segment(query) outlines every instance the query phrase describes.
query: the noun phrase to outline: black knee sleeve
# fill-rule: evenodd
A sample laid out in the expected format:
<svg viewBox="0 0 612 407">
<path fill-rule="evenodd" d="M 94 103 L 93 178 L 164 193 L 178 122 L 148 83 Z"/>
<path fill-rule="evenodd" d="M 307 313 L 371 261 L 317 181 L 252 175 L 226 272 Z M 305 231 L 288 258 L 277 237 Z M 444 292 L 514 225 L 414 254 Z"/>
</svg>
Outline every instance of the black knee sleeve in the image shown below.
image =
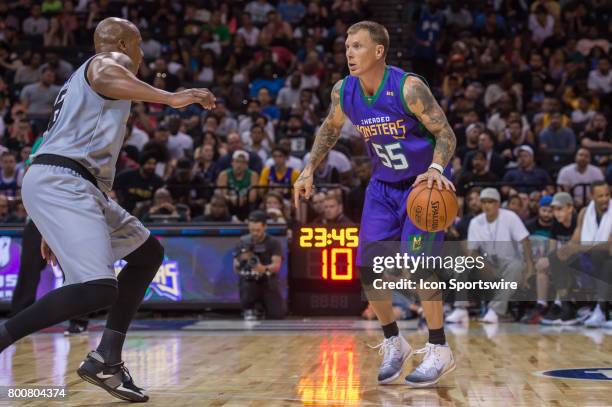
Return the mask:
<svg viewBox="0 0 612 407">
<path fill-rule="evenodd" d="M 130 266 L 151 268 L 156 271 L 163 262 L 165 252 L 163 247 L 153 235 L 150 235 L 148 239 L 136 250 L 124 258 Z"/>
</svg>

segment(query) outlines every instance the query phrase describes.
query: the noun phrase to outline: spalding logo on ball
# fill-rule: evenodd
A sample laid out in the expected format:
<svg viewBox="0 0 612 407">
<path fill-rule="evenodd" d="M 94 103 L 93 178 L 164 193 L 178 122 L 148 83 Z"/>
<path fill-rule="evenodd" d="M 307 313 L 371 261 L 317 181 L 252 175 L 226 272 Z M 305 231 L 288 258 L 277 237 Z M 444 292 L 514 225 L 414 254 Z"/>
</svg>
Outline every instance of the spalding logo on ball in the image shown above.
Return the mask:
<svg viewBox="0 0 612 407">
<path fill-rule="evenodd" d="M 415 226 L 422 230 L 430 232 L 435 232 L 442 231 L 452 224 L 457 215 L 458 209 L 458 203 L 455 193 L 451 190 L 445 189 L 439 190 L 435 183 L 432 189 L 427 188 L 427 182 L 422 182 L 413 188 L 407 200 L 407 209 L 408 215 Z"/>
</svg>

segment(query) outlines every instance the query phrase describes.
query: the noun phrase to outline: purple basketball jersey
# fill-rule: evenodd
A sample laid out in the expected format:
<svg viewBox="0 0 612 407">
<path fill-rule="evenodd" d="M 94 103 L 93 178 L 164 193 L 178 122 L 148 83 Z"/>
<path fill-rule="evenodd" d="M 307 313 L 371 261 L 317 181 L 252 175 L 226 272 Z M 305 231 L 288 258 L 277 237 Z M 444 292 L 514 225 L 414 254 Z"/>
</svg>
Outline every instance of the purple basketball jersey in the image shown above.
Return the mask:
<svg viewBox="0 0 612 407">
<path fill-rule="evenodd" d="M 365 95 L 358 78 L 353 76 L 348 76 L 343 80 L 340 93 L 341 107 L 344 113 L 350 120 L 362 136 L 366 144 L 368 153 L 372 161 L 372 177 L 378 180 L 386 182 L 395 182 L 402 181 L 426 172 L 432 161 L 435 143 L 435 139 L 410 111 L 404 99 L 402 91 L 405 79 L 412 74 L 407 73 L 396 67 L 387 66 L 382 82 L 376 94 L 370 97 Z"/>
</svg>

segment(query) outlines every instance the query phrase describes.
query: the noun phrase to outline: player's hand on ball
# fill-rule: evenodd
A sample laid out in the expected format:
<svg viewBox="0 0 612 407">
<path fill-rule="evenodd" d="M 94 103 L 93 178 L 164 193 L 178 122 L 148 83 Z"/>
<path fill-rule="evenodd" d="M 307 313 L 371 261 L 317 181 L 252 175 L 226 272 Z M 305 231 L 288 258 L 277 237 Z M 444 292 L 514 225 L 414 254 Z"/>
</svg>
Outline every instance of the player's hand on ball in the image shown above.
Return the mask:
<svg viewBox="0 0 612 407">
<path fill-rule="evenodd" d="M 427 186 L 430 190 L 436 183 L 439 190 L 446 189 L 456 191 L 455 185 L 442 174 L 435 169 L 431 168 L 428 171 L 418 176 L 417 177 L 413 185 L 417 185 L 422 182 L 427 182 Z"/>
<path fill-rule="evenodd" d="M 41 249 L 41 255 L 45 261 L 53 266 L 57 265 L 57 260 L 55 255 L 47 244 L 43 237 L 41 241 L 40 251 Z"/>
<path fill-rule="evenodd" d="M 309 199 L 312 193 L 313 189 L 313 175 L 311 171 L 304 169 L 296 181 L 294 185 L 294 195 L 295 207 L 298 208 L 300 197 L 303 196 L 307 199 Z"/>
<path fill-rule="evenodd" d="M 212 92 L 205 88 L 194 88 L 192 89 L 188 89 L 173 93 L 171 96 L 168 104 L 174 108 L 181 108 L 193 104 L 200 104 L 205 109 L 209 110 L 214 108 L 216 99 Z"/>
</svg>

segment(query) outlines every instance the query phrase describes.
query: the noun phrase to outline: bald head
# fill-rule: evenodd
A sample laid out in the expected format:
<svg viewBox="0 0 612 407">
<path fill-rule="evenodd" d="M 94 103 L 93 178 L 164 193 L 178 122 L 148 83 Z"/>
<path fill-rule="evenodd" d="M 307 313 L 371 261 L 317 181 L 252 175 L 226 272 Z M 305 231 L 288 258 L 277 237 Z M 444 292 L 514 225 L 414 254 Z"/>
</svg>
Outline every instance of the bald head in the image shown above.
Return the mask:
<svg viewBox="0 0 612 407">
<path fill-rule="evenodd" d="M 140 48 L 140 44 L 142 40 L 139 30 L 134 24 L 127 20 L 115 17 L 110 17 L 101 21 L 97 26 L 94 33 L 94 42 L 96 53 L 107 52 L 120 52 L 130 57 L 135 66 L 138 67 L 142 59 L 142 52 Z"/>
<path fill-rule="evenodd" d="M 124 19 L 114 17 L 110 17 L 101 21 L 97 26 L 94 33 L 94 41 L 96 52 L 113 51 L 119 51 L 118 46 L 121 41 L 127 41 L 136 39 L 139 35 L 139 30 L 134 24 Z M 113 47 L 116 49 L 107 49 Z"/>
</svg>

